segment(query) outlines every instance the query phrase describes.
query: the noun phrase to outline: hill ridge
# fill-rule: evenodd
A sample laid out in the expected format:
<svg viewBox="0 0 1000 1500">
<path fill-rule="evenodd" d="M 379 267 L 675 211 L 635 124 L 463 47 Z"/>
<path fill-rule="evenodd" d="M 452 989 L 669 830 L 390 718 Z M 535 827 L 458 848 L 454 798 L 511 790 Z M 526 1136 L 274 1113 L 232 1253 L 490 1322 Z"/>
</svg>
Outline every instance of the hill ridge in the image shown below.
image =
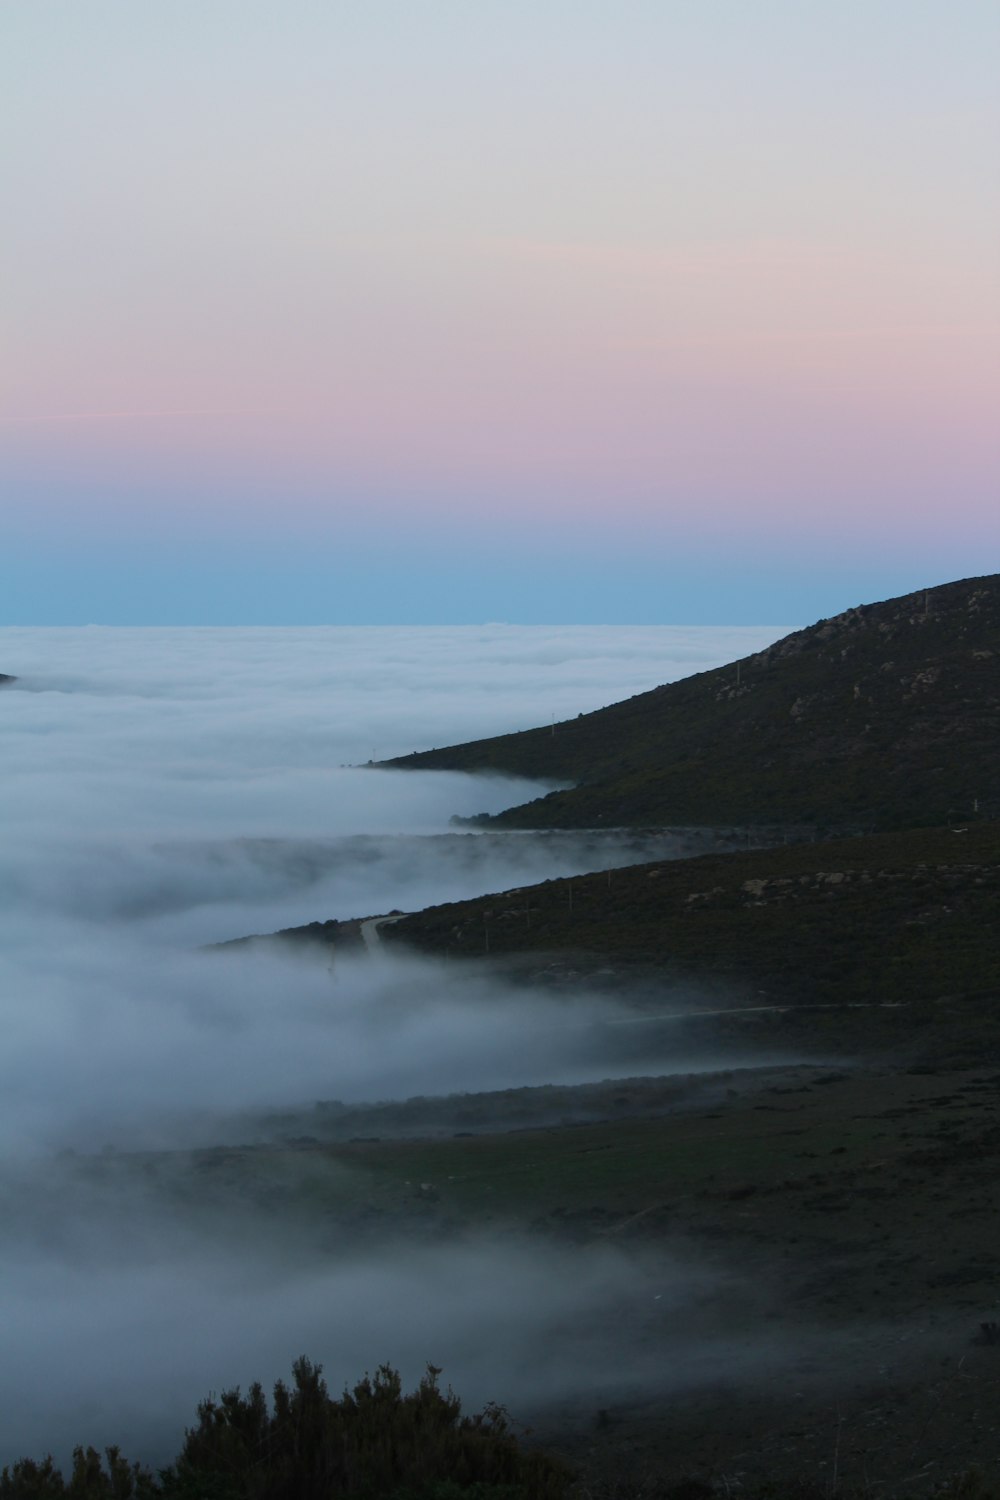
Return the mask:
<svg viewBox="0 0 1000 1500">
<path fill-rule="evenodd" d="M 487 820 L 494 826 L 528 828 L 778 821 L 878 827 L 927 826 L 958 816 L 1000 810 L 1000 574 L 949 582 L 880 602 L 857 605 L 806 627 L 741 660 L 681 679 L 563 723 L 398 758 L 381 764 L 395 768 L 507 772 L 540 780 L 576 783 Z"/>
</svg>

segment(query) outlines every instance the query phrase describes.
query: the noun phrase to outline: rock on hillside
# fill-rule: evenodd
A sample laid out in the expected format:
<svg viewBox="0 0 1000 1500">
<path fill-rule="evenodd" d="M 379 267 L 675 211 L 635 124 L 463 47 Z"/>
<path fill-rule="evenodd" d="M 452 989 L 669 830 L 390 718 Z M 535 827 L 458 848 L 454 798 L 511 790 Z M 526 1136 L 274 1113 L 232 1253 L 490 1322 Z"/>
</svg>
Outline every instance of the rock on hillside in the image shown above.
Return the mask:
<svg viewBox="0 0 1000 1500">
<path fill-rule="evenodd" d="M 728 666 L 683 679 L 562 724 L 412 755 L 385 764 L 401 768 L 499 771 L 577 784 L 493 818 L 494 825 L 527 828 L 738 822 L 808 822 L 844 827 L 923 826 L 1000 810 L 1000 574 L 941 585 L 877 604 L 859 606 L 790 635 L 764 651 Z"/>
</svg>

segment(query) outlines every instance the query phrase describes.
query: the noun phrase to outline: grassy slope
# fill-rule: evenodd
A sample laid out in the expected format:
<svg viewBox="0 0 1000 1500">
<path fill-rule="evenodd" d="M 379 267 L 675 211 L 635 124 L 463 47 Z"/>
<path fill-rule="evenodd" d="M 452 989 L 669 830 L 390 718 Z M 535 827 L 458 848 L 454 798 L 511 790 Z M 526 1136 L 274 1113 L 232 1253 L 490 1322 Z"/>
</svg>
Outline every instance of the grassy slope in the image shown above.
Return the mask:
<svg viewBox="0 0 1000 1500">
<path fill-rule="evenodd" d="M 983 823 L 958 834 L 949 828 L 888 833 L 838 841 L 637 866 L 431 908 L 384 929 L 384 938 L 430 952 L 478 959 L 488 948 L 492 957 L 522 953 L 590 955 L 594 961 L 637 966 L 729 984 L 776 999 L 804 1002 L 934 1001 L 945 995 L 1000 993 L 1000 925 L 995 921 L 1000 889 L 1000 823 Z"/>
<path fill-rule="evenodd" d="M 973 808 L 1000 806 L 1000 578 L 993 574 L 854 609 L 795 634 L 738 664 L 691 677 L 559 725 L 404 757 L 387 764 L 402 768 L 507 771 L 531 777 L 574 781 L 579 785 L 501 814 L 494 822 L 503 827 L 556 827 L 776 821 L 879 827 L 931 825 Z"/>
</svg>

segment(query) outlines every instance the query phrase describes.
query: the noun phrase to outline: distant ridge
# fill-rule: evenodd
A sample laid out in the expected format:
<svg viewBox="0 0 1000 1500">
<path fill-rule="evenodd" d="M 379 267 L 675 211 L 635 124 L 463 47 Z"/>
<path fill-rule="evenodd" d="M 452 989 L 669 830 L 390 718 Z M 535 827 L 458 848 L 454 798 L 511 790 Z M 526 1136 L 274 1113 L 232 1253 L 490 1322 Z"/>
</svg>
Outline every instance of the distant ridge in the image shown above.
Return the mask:
<svg viewBox="0 0 1000 1500">
<path fill-rule="evenodd" d="M 411 755 L 382 763 L 395 768 L 502 772 L 577 784 L 491 818 L 491 826 L 525 828 L 783 822 L 878 828 L 934 825 L 953 817 L 1000 816 L 1000 575 L 994 574 L 929 588 L 879 603 L 862 605 L 800 631 L 737 663 L 671 683 L 576 719 L 537 729 Z"/>
</svg>

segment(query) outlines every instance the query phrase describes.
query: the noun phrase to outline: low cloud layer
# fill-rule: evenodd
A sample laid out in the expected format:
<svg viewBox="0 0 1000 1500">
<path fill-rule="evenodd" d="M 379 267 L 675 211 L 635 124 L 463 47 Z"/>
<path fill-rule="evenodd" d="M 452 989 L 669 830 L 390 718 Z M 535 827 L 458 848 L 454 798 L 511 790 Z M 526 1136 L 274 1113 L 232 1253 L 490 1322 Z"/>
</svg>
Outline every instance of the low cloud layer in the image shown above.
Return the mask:
<svg viewBox="0 0 1000 1500">
<path fill-rule="evenodd" d="M 362 956 L 338 959 L 332 971 L 326 955 L 249 947 L 223 953 L 180 952 L 120 942 L 105 949 L 78 929 L 57 948 L 36 958 L 30 974 L 18 973 L 18 954 L 4 953 L 0 965 L 4 993 L 20 993 L 23 1005 L 7 1019 L 0 1069 L 0 1149 L 9 1152 L 166 1148 L 233 1138 L 227 1117 L 260 1109 L 292 1108 L 328 1098 L 354 1103 L 558 1083 L 691 1066 L 691 1058 L 663 1046 L 652 1055 L 642 1027 L 618 1027 L 612 1056 L 606 1030 L 623 1012 L 600 997 L 555 997 L 526 988 L 512 988 L 461 967 L 394 955 L 376 963 Z"/>
<path fill-rule="evenodd" d="M 17 922 L 26 912 L 47 923 L 63 915 L 101 921 L 231 905 L 211 933 L 207 922 L 191 924 L 195 940 L 329 916 L 354 916 L 384 907 L 405 909 L 575 868 L 563 845 L 514 841 L 473 863 L 458 847 L 373 853 L 373 845 L 333 848 L 330 841 L 357 836 L 443 833 L 451 816 L 497 810 L 538 792 L 531 783 L 456 775 L 352 771 L 360 762 L 572 715 L 760 647 L 780 632 L 761 628 L 529 628 L 492 626 L 461 629 L 23 629 L 0 630 L 0 668 L 19 676 L 0 696 L 0 737 L 5 769 L 5 839 L 0 855 L 0 889 Z M 297 905 L 287 895 L 329 882 Z"/>
<path fill-rule="evenodd" d="M 490 1400 L 506 1402 L 522 1419 L 551 1401 L 589 1399 L 595 1407 L 636 1393 L 644 1385 L 665 1393 L 736 1375 L 738 1356 L 758 1375 L 782 1356 L 778 1346 L 749 1358 L 721 1328 L 711 1329 L 697 1303 L 718 1288 L 715 1279 L 681 1262 L 646 1271 L 612 1248 L 568 1251 L 512 1239 L 433 1246 L 386 1245 L 372 1254 L 280 1257 L 273 1245 L 170 1247 L 171 1255 L 137 1254 L 129 1262 L 76 1265 L 49 1253 L 28 1262 L 0 1261 L 13 1311 L 5 1328 L 5 1362 L 0 1378 L 0 1459 L 51 1448 L 62 1462 L 75 1442 L 121 1443 L 127 1452 L 161 1464 L 174 1456 L 199 1398 L 230 1386 L 287 1377 L 293 1360 L 304 1352 L 321 1361 L 333 1393 L 387 1361 L 414 1384 L 429 1361 L 442 1367 L 469 1410 Z"/>
<path fill-rule="evenodd" d="M 178 947 L 274 930 L 336 916 L 349 918 L 424 907 L 490 890 L 507 890 L 541 880 L 675 855 L 680 843 L 674 835 L 581 833 L 512 834 L 451 832 L 426 835 L 404 834 L 331 838 L 114 839 L 104 836 L 41 840 L 19 847 L 12 841 L 0 854 L 0 875 L 9 905 L 18 908 L 19 918 L 101 925 L 134 942 L 140 933 L 148 940 Z M 384 785 L 405 780 L 404 773 L 350 773 Z M 35 945 L 19 921 L 14 946 Z M 448 787 L 470 778 L 443 776 Z"/>
<path fill-rule="evenodd" d="M 373 824 L 372 809 L 385 794 L 355 810 L 342 803 L 301 808 L 315 788 L 295 786 L 298 773 L 324 774 L 338 767 L 541 724 L 589 710 L 760 649 L 785 632 L 766 627 L 482 627 L 444 628 L 189 629 L 19 628 L 0 629 L 0 671 L 18 674 L 17 707 L 6 706 L 1 721 L 10 771 L 29 781 L 58 774 L 67 801 L 81 775 L 95 788 L 110 772 L 126 777 L 125 790 L 175 790 L 170 816 L 183 812 L 185 793 L 235 791 L 216 808 L 213 827 L 234 817 L 240 833 L 259 831 L 259 818 L 275 817 L 273 832 L 373 832 L 401 825 L 398 800 Z M 282 802 L 258 807 L 257 792 L 282 793 Z M 413 789 L 406 826 L 425 809 Z"/>
<path fill-rule="evenodd" d="M 349 769 L 352 763 L 573 714 L 761 646 L 780 631 L 485 629 L 479 630 L 7 630 L 0 633 L 0 667 L 21 679 L 0 693 L 0 740 L 5 768 L 0 931 L 0 1150 L 5 1174 L 50 1170 L 54 1153 L 215 1144 L 234 1112 L 583 1079 L 609 1070 L 593 1039 L 610 1008 L 598 999 L 572 1005 L 408 958 L 326 960 L 253 948 L 222 954 L 201 952 L 201 944 L 309 921 L 403 910 L 636 857 L 627 846 L 564 838 L 454 834 L 449 816 L 501 808 L 534 793 L 530 783 Z M 388 1357 L 414 1378 L 430 1358 L 477 1399 L 503 1395 L 533 1372 L 554 1392 L 574 1365 L 572 1329 L 588 1308 L 612 1306 L 629 1277 L 598 1258 L 570 1283 L 538 1248 L 450 1247 L 360 1261 L 339 1250 L 334 1263 L 217 1242 L 131 1190 L 109 1206 L 67 1188 L 55 1217 L 33 1219 L 15 1192 L 0 1233 L 8 1339 L 0 1459 L 77 1440 L 129 1442 L 140 1456 L 165 1457 L 206 1389 L 283 1373 L 300 1352 L 327 1361 L 335 1384 Z"/>
</svg>

